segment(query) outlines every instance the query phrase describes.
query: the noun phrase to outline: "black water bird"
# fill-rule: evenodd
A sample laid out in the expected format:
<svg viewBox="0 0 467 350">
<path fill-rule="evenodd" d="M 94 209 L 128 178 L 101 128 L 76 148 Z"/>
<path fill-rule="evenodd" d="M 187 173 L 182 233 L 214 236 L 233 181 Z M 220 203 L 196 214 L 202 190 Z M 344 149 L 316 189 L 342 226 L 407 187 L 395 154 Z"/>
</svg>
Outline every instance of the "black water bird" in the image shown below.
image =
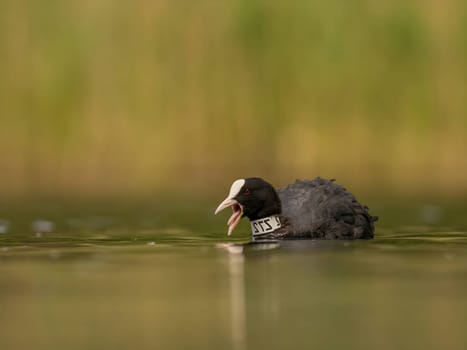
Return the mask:
<svg viewBox="0 0 467 350">
<path fill-rule="evenodd" d="M 234 181 L 227 197 L 216 209 L 215 214 L 228 207 L 232 208 L 233 213 L 228 222 L 228 235 L 230 235 L 239 222 L 241 218 L 245 216 L 249 218 L 251 225 L 253 240 L 271 239 L 371 239 L 374 235 L 374 223 L 378 218 L 370 215 L 367 207 L 360 204 L 351 193 L 333 180 L 328 180 L 318 177 L 312 180 L 298 180 L 294 183 L 276 190 L 272 185 L 260 178 L 247 178 Z"/>
</svg>

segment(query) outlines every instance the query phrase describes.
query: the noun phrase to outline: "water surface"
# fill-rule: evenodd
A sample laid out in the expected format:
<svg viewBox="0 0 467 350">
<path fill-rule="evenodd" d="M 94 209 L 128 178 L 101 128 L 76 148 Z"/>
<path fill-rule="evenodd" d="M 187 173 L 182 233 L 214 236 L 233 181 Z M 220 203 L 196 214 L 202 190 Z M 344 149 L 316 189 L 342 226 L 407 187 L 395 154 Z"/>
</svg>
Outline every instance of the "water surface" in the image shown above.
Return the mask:
<svg viewBox="0 0 467 350">
<path fill-rule="evenodd" d="M 14 228 L 15 220 L 10 218 L 8 230 L 0 235 L 0 349 L 259 349 L 465 349 L 467 340 L 467 235 L 464 230 L 443 228 L 439 225 L 390 228 L 378 225 L 377 238 L 371 241 L 293 241 L 276 244 L 240 244 L 248 241 L 247 225 L 241 226 L 235 239 L 226 239 L 223 220 L 214 222 L 176 221 L 169 215 L 165 228 L 143 220 L 127 225 L 115 224 L 122 216 L 106 217 L 97 215 L 90 218 L 64 218 L 46 223 L 46 219 L 29 220 L 19 229 Z M 50 232 L 39 232 L 33 229 L 48 227 Z"/>
</svg>

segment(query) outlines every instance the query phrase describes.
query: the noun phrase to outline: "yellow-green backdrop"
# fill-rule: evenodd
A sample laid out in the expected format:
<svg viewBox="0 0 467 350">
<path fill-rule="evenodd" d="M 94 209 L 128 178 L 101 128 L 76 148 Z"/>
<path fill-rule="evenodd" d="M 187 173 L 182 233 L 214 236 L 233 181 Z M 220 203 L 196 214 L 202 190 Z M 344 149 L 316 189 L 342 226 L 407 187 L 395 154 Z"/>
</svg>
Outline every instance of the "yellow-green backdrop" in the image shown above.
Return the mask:
<svg viewBox="0 0 467 350">
<path fill-rule="evenodd" d="M 269 0 L 141 0 L 105 1 L 85 0 L 1 0 L 0 9 L 0 192 L 5 196 L 23 196 L 48 193 L 68 196 L 125 194 L 134 195 L 172 191 L 217 191 L 228 186 L 235 177 L 260 175 L 279 185 L 300 177 L 329 176 L 361 190 L 467 195 L 467 3 L 462 0 L 328 0 L 273 1 Z"/>
</svg>

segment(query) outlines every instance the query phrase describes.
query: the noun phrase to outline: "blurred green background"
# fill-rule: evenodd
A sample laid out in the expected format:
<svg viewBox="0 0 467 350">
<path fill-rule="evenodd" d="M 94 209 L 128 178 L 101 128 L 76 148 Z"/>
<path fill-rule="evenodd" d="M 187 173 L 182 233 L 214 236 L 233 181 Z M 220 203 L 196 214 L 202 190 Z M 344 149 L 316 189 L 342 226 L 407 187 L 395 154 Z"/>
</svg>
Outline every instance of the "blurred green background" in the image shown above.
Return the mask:
<svg viewBox="0 0 467 350">
<path fill-rule="evenodd" d="M 3 198 L 43 195 L 74 197 L 136 196 L 175 192 L 212 194 L 226 191 L 235 177 L 262 176 L 279 186 L 298 178 L 333 177 L 354 191 L 453 196 L 467 196 L 467 4 L 464 0 L 430 1 L 403 0 L 297 1 L 289 2 L 265 0 L 136 1 L 4 0 L 0 3 L 0 189 Z"/>
</svg>

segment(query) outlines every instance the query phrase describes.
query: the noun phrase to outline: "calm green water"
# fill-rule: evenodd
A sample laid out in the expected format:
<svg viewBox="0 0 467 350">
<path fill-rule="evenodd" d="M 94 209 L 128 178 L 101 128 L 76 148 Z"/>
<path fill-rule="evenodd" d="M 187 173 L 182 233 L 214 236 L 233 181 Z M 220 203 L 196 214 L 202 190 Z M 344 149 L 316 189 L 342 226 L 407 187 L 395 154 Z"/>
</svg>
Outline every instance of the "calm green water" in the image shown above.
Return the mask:
<svg viewBox="0 0 467 350">
<path fill-rule="evenodd" d="M 54 218 L 53 209 L 39 213 L 52 219 L 34 218 L 34 210 L 10 213 L 0 223 L 0 280 L 0 349 L 344 349 L 466 349 L 467 343 L 467 234 L 464 229 L 442 228 L 447 213 L 433 207 L 426 207 L 414 221 L 418 225 L 408 227 L 384 220 L 384 212 L 375 240 L 355 242 L 297 241 L 274 244 L 240 245 L 248 240 L 248 225 L 243 222 L 232 242 L 225 235 L 225 217 L 211 218 L 211 208 L 197 210 L 198 216 L 185 211 L 182 217 L 173 216 L 176 210 L 152 215 L 126 215 L 114 211 L 109 217 L 96 210 L 96 216 L 65 216 L 59 210 Z M 388 211 L 386 217 L 397 217 Z M 437 224 L 421 223 L 432 220 Z"/>
</svg>

